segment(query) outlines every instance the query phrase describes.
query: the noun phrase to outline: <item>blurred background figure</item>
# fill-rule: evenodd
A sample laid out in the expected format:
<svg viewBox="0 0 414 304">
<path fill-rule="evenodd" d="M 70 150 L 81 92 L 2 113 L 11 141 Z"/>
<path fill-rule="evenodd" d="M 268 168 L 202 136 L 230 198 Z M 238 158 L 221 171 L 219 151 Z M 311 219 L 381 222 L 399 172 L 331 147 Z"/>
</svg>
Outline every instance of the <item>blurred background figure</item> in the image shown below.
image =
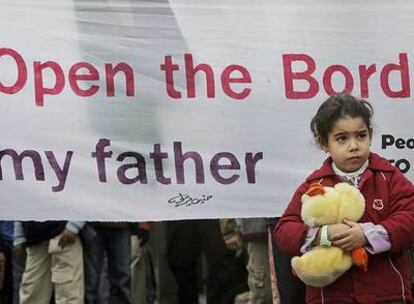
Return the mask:
<svg viewBox="0 0 414 304">
<path fill-rule="evenodd" d="M 132 304 L 131 287 L 131 233 L 129 223 L 123 222 L 94 222 L 86 224 L 82 235 L 84 247 L 85 275 L 85 304 L 99 304 L 99 290 L 104 261 L 106 262 L 109 286 L 109 296 L 108 300 L 110 304 Z"/>
<path fill-rule="evenodd" d="M 247 246 L 248 261 L 246 266 L 248 273 L 248 279 L 249 293 L 240 295 L 236 298 L 236 302 L 244 302 L 254 304 L 272 304 L 272 293 L 270 275 L 269 257 L 268 250 L 268 229 L 273 226 L 274 220 L 266 218 L 248 218 L 244 219 L 224 219 L 220 220 L 220 226 L 224 241 L 227 247 L 238 252 Z"/>
<path fill-rule="evenodd" d="M 245 267 L 245 256 L 241 255 L 237 255 L 235 251 L 227 248 L 223 240 L 220 230 L 219 220 L 184 220 L 168 222 L 168 242 L 167 253 L 169 264 L 176 280 L 178 287 L 177 293 L 179 304 L 190 304 L 199 303 L 199 295 L 202 291 L 200 281 L 200 259 L 203 253 L 207 265 L 206 292 L 207 304 L 234 304 L 234 299 L 237 294 L 247 290 L 247 275 Z"/>
</svg>

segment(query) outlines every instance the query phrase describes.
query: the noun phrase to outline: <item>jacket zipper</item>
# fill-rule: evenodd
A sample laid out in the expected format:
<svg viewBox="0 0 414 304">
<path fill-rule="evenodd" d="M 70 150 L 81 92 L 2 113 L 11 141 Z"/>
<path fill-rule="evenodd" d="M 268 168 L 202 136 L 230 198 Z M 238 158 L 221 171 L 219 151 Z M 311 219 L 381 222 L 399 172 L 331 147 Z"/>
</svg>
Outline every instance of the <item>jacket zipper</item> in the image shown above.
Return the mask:
<svg viewBox="0 0 414 304">
<path fill-rule="evenodd" d="M 403 302 L 406 303 L 405 291 L 403 279 L 401 274 L 395 266 L 391 259 L 391 257 L 388 257 L 390 263 L 395 272 L 397 273 L 400 279 L 402 294 Z"/>
<path fill-rule="evenodd" d="M 321 289 L 321 296 L 322 304 L 325 304 L 324 300 L 323 287 Z"/>
</svg>

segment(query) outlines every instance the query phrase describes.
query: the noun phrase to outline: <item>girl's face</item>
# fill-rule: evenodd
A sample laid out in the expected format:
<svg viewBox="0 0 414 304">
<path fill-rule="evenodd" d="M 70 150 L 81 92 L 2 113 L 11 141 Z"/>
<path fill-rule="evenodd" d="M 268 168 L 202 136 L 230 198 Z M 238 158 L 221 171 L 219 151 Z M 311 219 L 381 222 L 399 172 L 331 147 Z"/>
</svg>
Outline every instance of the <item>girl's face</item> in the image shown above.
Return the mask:
<svg viewBox="0 0 414 304">
<path fill-rule="evenodd" d="M 323 150 L 329 153 L 337 167 L 342 171 L 347 172 L 353 172 L 358 170 L 364 163 L 368 159 L 370 151 L 371 139 L 369 131 L 367 126 L 361 117 L 352 118 L 348 116 L 340 118 L 334 123 L 332 128 L 328 135 L 328 140 L 326 145 L 320 143 Z"/>
</svg>

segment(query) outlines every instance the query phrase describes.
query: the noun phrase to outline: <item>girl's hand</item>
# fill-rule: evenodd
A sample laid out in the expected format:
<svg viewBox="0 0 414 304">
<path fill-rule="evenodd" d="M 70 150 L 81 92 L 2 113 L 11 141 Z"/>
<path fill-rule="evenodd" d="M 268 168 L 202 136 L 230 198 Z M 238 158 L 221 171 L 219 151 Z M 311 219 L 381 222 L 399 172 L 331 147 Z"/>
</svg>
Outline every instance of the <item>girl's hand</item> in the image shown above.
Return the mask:
<svg viewBox="0 0 414 304">
<path fill-rule="evenodd" d="M 328 225 L 327 234 L 328 232 L 328 240 L 332 241 L 333 236 L 342 232 L 344 232 L 350 229 L 350 228 L 348 225 L 341 223 L 337 224 L 334 224 Z M 313 246 L 317 246 L 320 244 L 321 232 L 321 227 L 320 227 L 314 240 L 311 245 Z"/>
<path fill-rule="evenodd" d="M 338 234 L 333 235 L 331 240 L 333 245 L 341 248 L 346 251 L 351 251 L 357 248 L 365 246 L 367 244 L 367 240 L 362 229 L 358 223 L 348 220 L 344 219 L 344 224 L 348 225 L 350 228 L 342 232 L 336 233 Z"/>
<path fill-rule="evenodd" d="M 350 228 L 350 226 L 343 223 L 337 223 L 339 224 L 334 224 L 328 225 L 328 238 L 331 242 L 333 239 L 333 237 L 337 235 L 345 232 L 349 230 Z"/>
</svg>

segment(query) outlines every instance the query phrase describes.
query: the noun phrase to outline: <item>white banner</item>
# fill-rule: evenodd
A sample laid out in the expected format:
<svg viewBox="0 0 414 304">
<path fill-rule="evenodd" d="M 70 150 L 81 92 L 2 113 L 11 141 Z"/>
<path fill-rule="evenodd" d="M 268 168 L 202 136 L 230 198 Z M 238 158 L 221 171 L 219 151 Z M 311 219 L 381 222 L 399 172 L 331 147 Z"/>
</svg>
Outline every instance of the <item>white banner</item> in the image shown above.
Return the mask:
<svg viewBox="0 0 414 304">
<path fill-rule="evenodd" d="M 4 219 L 38 219 L 153 220 L 197 218 L 276 216 L 282 213 L 294 190 L 311 171 L 319 167 L 325 156 L 315 145 L 308 124 L 319 105 L 329 94 L 346 91 L 369 100 L 375 108 L 374 140 L 372 150 L 392 160 L 410 179 L 414 180 L 412 115 L 414 106 L 411 89 L 414 59 L 414 2 L 401 0 L 337 1 L 178 0 L 142 1 L 113 0 L 103 1 L 63 0 L 22 1 L 2 0 L 0 14 L 0 216 Z"/>
</svg>

